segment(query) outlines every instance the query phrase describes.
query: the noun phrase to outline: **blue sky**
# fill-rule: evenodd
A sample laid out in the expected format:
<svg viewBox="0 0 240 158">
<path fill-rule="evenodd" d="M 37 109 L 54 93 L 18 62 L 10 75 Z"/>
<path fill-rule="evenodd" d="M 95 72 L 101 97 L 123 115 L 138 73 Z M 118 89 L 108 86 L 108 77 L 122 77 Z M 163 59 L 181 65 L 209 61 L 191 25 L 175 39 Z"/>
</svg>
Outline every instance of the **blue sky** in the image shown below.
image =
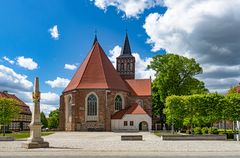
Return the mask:
<svg viewBox="0 0 240 158">
<path fill-rule="evenodd" d="M 31 96 L 32 84 L 35 76 L 39 76 L 41 90 L 43 94 L 42 98 L 43 110 L 47 113 L 58 106 L 59 96 L 67 83 L 71 78 L 76 70 L 64 69 L 66 63 L 74 68 L 80 65 L 89 51 L 93 41 L 95 29 L 97 32 L 98 40 L 114 65 L 114 58 L 120 53 L 127 27 L 129 36 L 131 47 L 137 60 L 137 78 L 149 77 L 155 73 L 146 69 L 153 55 L 165 53 L 163 49 L 169 52 L 195 58 L 202 66 L 204 70 L 204 74 L 200 75 L 199 79 L 203 80 L 208 88 L 212 91 L 216 91 L 222 93 L 226 91 L 229 87 L 238 83 L 240 78 L 238 58 L 236 58 L 236 50 L 239 50 L 235 43 L 240 39 L 239 34 L 233 31 L 240 25 L 238 17 L 239 13 L 238 8 L 240 3 L 230 0 L 228 4 L 226 1 L 203 0 L 201 3 L 193 0 L 188 1 L 184 0 L 180 3 L 175 0 L 141 0 L 137 2 L 133 0 L 127 0 L 123 1 L 117 0 L 43 0 L 39 1 L 25 0 L 0 0 L 0 91 L 6 90 L 17 95 L 27 103 L 31 105 Z M 50 30 L 55 27 L 55 33 L 61 34 L 56 38 L 52 38 Z M 222 24 L 220 28 L 218 24 Z M 233 41 L 228 39 L 236 39 Z"/>
</svg>

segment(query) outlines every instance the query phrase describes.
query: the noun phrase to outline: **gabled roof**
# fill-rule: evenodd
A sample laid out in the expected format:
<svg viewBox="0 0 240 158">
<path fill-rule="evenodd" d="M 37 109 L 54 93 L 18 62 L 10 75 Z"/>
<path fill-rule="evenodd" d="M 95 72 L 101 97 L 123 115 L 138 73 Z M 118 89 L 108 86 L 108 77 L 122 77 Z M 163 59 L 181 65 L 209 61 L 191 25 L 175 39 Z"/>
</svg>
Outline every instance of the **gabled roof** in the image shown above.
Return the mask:
<svg viewBox="0 0 240 158">
<path fill-rule="evenodd" d="M 137 114 L 147 114 L 143 108 L 139 105 L 136 103 L 134 103 L 129 107 L 119 111 L 112 115 L 111 119 L 122 119 L 122 117 L 126 114 L 134 114 L 132 115 Z"/>
<path fill-rule="evenodd" d="M 22 113 L 31 114 L 31 112 L 28 105 L 27 105 L 21 100 L 13 94 L 10 94 L 4 91 L 5 92 L 0 92 L 0 98 L 6 98 L 18 100 L 17 101 L 21 104 L 17 106 L 21 106 L 22 112 Z"/>
<path fill-rule="evenodd" d="M 132 54 L 129 42 L 128 38 L 128 34 L 126 32 L 126 34 L 123 46 L 121 52 L 120 56 L 132 56 Z"/>
<path fill-rule="evenodd" d="M 151 80 L 149 79 L 132 79 L 128 80 L 125 80 L 127 84 L 130 91 L 131 91 L 131 95 L 136 96 L 151 96 Z"/>
<path fill-rule="evenodd" d="M 110 89 L 121 90 L 129 92 L 129 91 L 125 83 L 117 72 L 108 58 L 104 52 L 98 41 L 96 39 L 92 48 L 83 62 L 64 91 L 65 92 L 70 91 L 76 89 Z"/>
</svg>

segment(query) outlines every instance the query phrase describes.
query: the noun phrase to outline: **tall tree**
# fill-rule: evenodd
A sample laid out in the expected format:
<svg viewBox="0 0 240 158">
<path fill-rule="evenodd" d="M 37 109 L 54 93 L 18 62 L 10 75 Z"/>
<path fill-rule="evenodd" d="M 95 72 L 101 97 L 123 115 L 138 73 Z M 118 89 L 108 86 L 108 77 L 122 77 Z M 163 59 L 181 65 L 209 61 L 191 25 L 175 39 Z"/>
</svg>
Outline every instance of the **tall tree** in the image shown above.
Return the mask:
<svg viewBox="0 0 240 158">
<path fill-rule="evenodd" d="M 0 98 L 0 123 L 3 127 L 3 136 L 5 136 L 5 126 L 10 124 L 12 120 L 18 117 L 20 112 L 19 102 L 13 99 L 5 98 Z"/>
<path fill-rule="evenodd" d="M 57 109 L 52 111 L 51 111 L 49 115 L 48 122 L 48 126 L 50 129 L 57 128 L 59 123 L 59 109 Z"/>
<path fill-rule="evenodd" d="M 198 63 L 193 59 L 189 59 L 185 57 L 173 54 L 167 54 L 165 55 L 156 55 L 153 59 L 148 67 L 156 71 L 156 78 L 153 83 L 153 84 L 158 90 L 158 92 L 157 92 L 160 96 L 161 101 L 165 103 L 165 100 L 167 96 L 176 95 L 186 95 L 204 93 L 208 91 L 204 86 L 204 83 L 198 80 L 195 76 L 202 73 L 202 69 Z"/>
<path fill-rule="evenodd" d="M 41 112 L 40 117 L 41 117 L 41 121 L 43 126 L 43 128 L 47 128 L 48 126 L 48 121 L 44 113 L 45 112 Z"/>
</svg>

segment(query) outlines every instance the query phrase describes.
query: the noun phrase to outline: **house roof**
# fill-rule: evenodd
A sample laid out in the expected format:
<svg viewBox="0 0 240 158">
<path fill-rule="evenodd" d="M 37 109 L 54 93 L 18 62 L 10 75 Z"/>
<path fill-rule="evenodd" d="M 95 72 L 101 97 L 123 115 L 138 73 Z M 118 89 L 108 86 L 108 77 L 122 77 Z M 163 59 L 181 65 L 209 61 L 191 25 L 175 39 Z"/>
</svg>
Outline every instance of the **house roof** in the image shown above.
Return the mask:
<svg viewBox="0 0 240 158">
<path fill-rule="evenodd" d="M 111 119 L 122 119 L 122 117 L 126 114 L 134 114 L 132 115 L 137 114 L 147 114 L 143 108 L 139 105 L 137 103 L 133 103 L 132 105 L 124 109 L 119 111 L 112 115 Z"/>
<path fill-rule="evenodd" d="M 131 95 L 136 96 L 151 96 L 151 80 L 149 79 L 132 79 L 128 80 L 125 80 L 127 84 L 130 91 L 131 91 Z"/>
<path fill-rule="evenodd" d="M 0 98 L 8 98 L 17 100 L 20 104 L 18 105 L 21 106 L 22 112 L 23 113 L 31 114 L 31 112 L 28 105 L 27 105 L 21 100 L 13 94 L 10 94 L 6 92 L 0 92 Z"/>
<path fill-rule="evenodd" d="M 97 40 L 94 40 L 94 43 L 92 48 L 83 62 L 64 91 L 65 92 L 70 91 L 76 89 L 110 89 L 121 90 L 129 92 L 129 90 L 125 83 L 117 72 L 108 58 Z"/>
</svg>

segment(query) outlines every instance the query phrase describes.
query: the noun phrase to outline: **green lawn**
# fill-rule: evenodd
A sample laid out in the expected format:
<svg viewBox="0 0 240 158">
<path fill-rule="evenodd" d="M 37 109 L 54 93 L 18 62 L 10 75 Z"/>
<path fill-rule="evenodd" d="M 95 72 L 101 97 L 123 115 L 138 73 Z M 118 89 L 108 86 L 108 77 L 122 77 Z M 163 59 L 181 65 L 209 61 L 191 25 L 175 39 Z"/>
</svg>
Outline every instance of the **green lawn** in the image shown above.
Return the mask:
<svg viewBox="0 0 240 158">
<path fill-rule="evenodd" d="M 28 131 L 23 131 L 25 132 L 20 132 L 6 133 L 6 136 L 12 136 L 16 138 L 17 139 L 27 138 L 30 137 L 30 132 Z M 53 132 L 42 132 L 42 136 L 46 136 L 55 133 Z"/>
</svg>

